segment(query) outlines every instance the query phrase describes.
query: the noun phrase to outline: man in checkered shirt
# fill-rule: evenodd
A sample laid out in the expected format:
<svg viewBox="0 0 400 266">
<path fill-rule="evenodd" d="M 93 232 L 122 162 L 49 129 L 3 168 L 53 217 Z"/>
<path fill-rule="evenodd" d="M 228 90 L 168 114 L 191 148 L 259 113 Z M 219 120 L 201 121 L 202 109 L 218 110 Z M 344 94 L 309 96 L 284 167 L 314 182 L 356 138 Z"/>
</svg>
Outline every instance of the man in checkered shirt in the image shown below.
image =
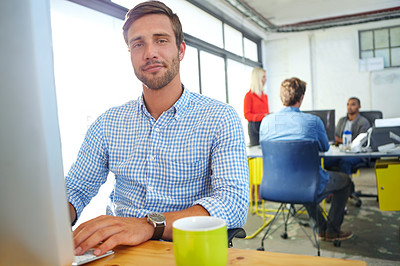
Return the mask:
<svg viewBox="0 0 400 266">
<path fill-rule="evenodd" d="M 154 238 L 156 228 L 148 222 L 145 216 L 155 212 L 165 217 L 166 225 L 156 239 L 172 240 L 172 223 L 179 218 L 190 216 L 216 216 L 225 220 L 228 228 L 242 227 L 246 221 L 249 195 L 247 158 L 243 131 L 239 117 L 231 106 L 189 91 L 181 83 L 179 71 L 180 62 L 184 57 L 186 47 L 179 18 L 165 5 L 156 1 L 140 3 L 127 13 L 125 23 L 123 27 L 125 40 L 128 45 L 135 74 L 144 86 L 142 96 L 121 106 L 112 108 L 99 117 L 90 127 L 78 155 L 66 178 L 68 199 L 70 203 L 71 222 L 75 223 L 84 208 L 97 193 L 101 185 L 105 183 L 110 170 L 115 176 L 115 185 L 110 197 L 110 204 L 107 208 L 107 215 L 98 217 L 82 224 L 74 231 L 75 254 L 79 255 L 101 242 L 94 253 L 99 256 L 118 245 L 136 245 Z"/>
</svg>

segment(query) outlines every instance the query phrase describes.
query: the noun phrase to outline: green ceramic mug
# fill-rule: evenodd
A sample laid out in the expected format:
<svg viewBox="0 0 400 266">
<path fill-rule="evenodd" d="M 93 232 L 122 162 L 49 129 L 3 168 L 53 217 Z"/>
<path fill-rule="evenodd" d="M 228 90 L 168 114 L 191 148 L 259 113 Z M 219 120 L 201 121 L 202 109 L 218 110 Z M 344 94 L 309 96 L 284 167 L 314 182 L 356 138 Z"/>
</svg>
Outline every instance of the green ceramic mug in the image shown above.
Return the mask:
<svg viewBox="0 0 400 266">
<path fill-rule="evenodd" d="M 226 265 L 227 261 L 228 245 L 226 224 L 224 220 L 216 217 L 204 216 L 197 216 L 193 217 L 188 217 L 177 220 L 173 224 L 173 237 L 175 262 L 179 266 L 185 266 L 189 265 L 198 266 L 213 266 Z"/>
</svg>

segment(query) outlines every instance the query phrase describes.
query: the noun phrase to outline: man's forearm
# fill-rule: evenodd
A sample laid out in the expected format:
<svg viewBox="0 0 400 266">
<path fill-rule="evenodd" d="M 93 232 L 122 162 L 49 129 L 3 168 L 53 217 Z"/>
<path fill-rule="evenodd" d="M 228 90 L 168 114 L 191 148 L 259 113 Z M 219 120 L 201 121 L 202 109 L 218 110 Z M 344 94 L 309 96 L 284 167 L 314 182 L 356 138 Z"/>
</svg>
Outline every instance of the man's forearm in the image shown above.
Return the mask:
<svg viewBox="0 0 400 266">
<path fill-rule="evenodd" d="M 164 213 L 163 215 L 166 217 L 166 227 L 164 231 L 163 236 L 162 238 L 166 240 L 172 240 L 172 225 L 174 221 L 179 219 L 182 218 L 192 216 L 208 216 L 210 215 L 206 209 L 200 205 L 196 205 L 187 209 L 180 211 Z"/>
</svg>

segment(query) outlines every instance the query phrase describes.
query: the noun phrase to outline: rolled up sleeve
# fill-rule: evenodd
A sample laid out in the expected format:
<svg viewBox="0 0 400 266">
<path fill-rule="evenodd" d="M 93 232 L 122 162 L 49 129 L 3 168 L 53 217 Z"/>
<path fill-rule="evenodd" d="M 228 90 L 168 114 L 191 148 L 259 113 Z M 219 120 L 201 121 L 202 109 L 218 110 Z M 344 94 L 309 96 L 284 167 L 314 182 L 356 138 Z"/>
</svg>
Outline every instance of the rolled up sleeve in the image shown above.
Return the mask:
<svg viewBox="0 0 400 266">
<path fill-rule="evenodd" d="M 249 175 L 244 135 L 240 120 L 233 108 L 229 107 L 220 123 L 220 127 L 211 151 L 211 168 L 212 172 L 211 176 L 212 194 L 210 197 L 201 198 L 194 203 L 202 206 L 213 216 L 219 217 L 225 220 L 228 228 L 234 228 L 241 227 L 245 224 L 247 216 L 249 200 Z"/>
</svg>

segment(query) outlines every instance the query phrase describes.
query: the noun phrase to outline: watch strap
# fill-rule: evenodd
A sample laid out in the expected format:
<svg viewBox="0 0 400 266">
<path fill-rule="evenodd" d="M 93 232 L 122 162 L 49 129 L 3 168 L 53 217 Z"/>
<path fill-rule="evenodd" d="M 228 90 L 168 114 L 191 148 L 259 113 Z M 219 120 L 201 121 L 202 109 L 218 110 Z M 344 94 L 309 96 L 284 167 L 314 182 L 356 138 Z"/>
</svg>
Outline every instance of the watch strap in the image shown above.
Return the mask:
<svg viewBox="0 0 400 266">
<path fill-rule="evenodd" d="M 152 237 L 151 240 L 157 240 L 161 239 L 164 231 L 165 225 L 163 224 L 159 224 L 155 223 L 155 229 Z"/>
<path fill-rule="evenodd" d="M 154 232 L 152 238 L 151 236 L 151 240 L 158 240 L 162 238 L 166 224 L 165 218 L 161 213 L 157 213 L 156 212 L 152 213 L 146 214 L 148 223 L 149 223 L 154 226 Z"/>
</svg>

